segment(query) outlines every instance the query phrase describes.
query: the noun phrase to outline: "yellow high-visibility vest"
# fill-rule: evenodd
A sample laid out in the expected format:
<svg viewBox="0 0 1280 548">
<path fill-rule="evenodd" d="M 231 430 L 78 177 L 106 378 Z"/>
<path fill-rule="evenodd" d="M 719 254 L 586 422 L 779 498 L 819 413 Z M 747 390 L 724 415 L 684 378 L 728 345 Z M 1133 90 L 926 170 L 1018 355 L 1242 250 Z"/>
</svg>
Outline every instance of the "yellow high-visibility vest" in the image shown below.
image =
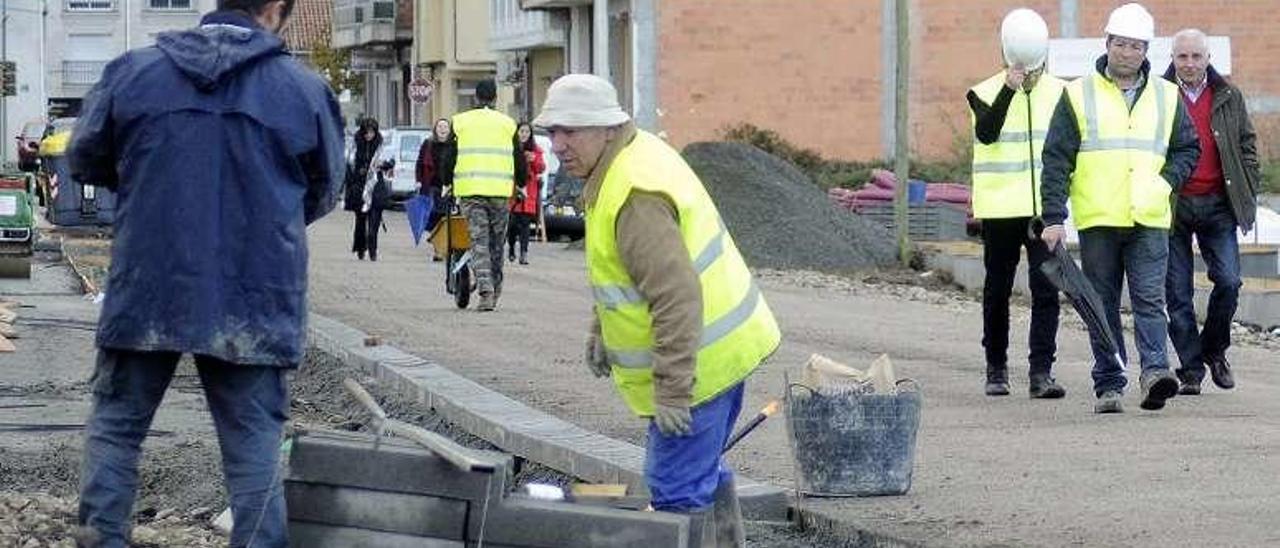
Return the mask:
<svg viewBox="0 0 1280 548">
<path fill-rule="evenodd" d="M 781 335 L 773 315 L 700 180 L 677 153 L 661 139 L 639 130 L 634 140 L 623 149 L 608 168 L 595 203 L 587 205 L 586 259 L 604 344 L 616 386 L 625 402 L 638 416 L 652 416 L 654 409 L 652 354 L 655 344 L 649 305 L 630 278 L 618 252 L 615 236 L 616 218 L 633 189 L 663 194 L 674 204 L 678 214 L 681 235 L 695 270 L 699 275 L 703 304 L 703 326 L 695 371 L 692 405 L 703 403 L 741 382 L 779 346 Z"/>
<path fill-rule="evenodd" d="M 975 139 L 973 145 L 972 182 L 972 200 L 974 217 L 981 219 L 993 219 L 1037 216 L 1040 211 L 1040 187 L 1041 155 L 1051 118 L 1065 86 L 1065 81 L 1043 73 L 1029 94 L 1018 90 L 1009 106 L 998 140 L 991 144 L 983 144 Z M 1005 87 L 1006 72 L 1002 71 L 970 89 L 985 103 L 993 105 L 1001 89 Z M 977 122 L 970 110 L 971 126 Z"/>
<path fill-rule="evenodd" d="M 514 190 L 514 156 L 513 139 L 517 125 L 509 116 L 488 108 L 478 108 L 452 116 L 453 131 L 457 137 L 457 157 L 454 172 L 453 194 L 458 197 L 510 197 Z"/>
<path fill-rule="evenodd" d="M 1179 89 L 1173 84 L 1158 77 L 1149 77 L 1132 109 L 1128 107 L 1122 91 L 1112 82 L 1095 72 L 1066 86 L 1066 92 L 1075 113 L 1081 141 L 1070 185 L 1071 213 L 1079 230 L 1097 226 L 1128 227 L 1139 225 L 1155 228 L 1169 228 L 1172 220 L 1171 198 L 1172 187 L 1160 174 L 1173 136 Z"/>
</svg>

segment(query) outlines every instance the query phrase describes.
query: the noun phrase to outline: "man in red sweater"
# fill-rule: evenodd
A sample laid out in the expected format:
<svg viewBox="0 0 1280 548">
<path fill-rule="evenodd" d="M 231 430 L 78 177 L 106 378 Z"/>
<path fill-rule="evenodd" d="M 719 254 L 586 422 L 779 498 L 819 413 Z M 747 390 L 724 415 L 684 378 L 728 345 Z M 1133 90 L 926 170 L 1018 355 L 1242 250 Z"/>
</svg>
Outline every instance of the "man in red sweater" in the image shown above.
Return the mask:
<svg viewBox="0 0 1280 548">
<path fill-rule="evenodd" d="M 1166 297 L 1169 319 L 1169 333 L 1181 363 L 1178 373 L 1181 395 L 1198 395 L 1207 368 L 1215 385 L 1225 390 L 1235 387 L 1230 365 L 1225 355 L 1230 343 L 1230 330 L 1241 284 L 1237 229 L 1250 230 L 1254 222 L 1260 173 L 1256 154 L 1255 133 L 1248 116 L 1243 95 L 1212 68 L 1205 33 L 1188 28 L 1175 34 L 1171 64 L 1164 78 L 1179 85 L 1184 102 L 1196 128 L 1201 148 L 1198 165 L 1178 195 L 1170 236 L 1169 269 L 1166 281 Z M 1193 304 L 1193 280 L 1194 256 L 1190 247 L 1194 236 L 1213 285 L 1202 330 L 1198 330 Z"/>
</svg>

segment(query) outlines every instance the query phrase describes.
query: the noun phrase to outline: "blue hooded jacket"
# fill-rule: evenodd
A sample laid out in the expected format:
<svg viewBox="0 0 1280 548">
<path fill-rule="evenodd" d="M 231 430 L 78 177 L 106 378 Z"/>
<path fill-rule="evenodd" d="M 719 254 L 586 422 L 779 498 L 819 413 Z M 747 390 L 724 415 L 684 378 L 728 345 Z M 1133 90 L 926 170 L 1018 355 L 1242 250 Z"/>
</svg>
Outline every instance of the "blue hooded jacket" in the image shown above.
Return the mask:
<svg viewBox="0 0 1280 548">
<path fill-rule="evenodd" d="M 141 351 L 171 351 L 210 356 L 238 364 L 296 367 L 302 361 L 305 338 L 307 263 L 306 225 L 332 210 L 344 171 L 342 124 L 338 103 L 324 81 L 289 55 L 280 39 L 240 13 L 213 12 L 195 29 L 159 34 L 155 46 L 130 51 L 110 63 L 86 99 L 68 151 L 73 177 L 110 187 L 119 194 L 112 258 L 97 338 L 99 347 Z"/>
</svg>

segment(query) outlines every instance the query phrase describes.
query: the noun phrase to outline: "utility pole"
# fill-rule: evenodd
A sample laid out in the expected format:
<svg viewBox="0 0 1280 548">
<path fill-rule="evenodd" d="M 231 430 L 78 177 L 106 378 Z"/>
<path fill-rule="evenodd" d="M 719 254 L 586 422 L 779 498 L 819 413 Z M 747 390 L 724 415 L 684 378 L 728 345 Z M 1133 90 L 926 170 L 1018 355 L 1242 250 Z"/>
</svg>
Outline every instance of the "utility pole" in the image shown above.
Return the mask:
<svg viewBox="0 0 1280 548">
<path fill-rule="evenodd" d="M 895 166 L 896 189 L 894 219 L 900 261 L 904 266 L 908 266 L 911 258 L 911 245 L 908 228 L 909 144 L 908 140 L 909 76 L 909 35 L 908 0 L 897 0 L 895 9 L 897 53 L 895 80 L 896 87 Z"/>
<path fill-rule="evenodd" d="M 0 151 L 0 165 L 7 162 L 10 146 L 7 122 L 7 116 L 8 96 L 0 93 L 0 146 L 4 146 Z M 7 37 L 8 7 L 7 0 L 0 0 L 0 62 L 7 63 Z M 13 76 L 16 81 L 16 71 Z"/>
</svg>

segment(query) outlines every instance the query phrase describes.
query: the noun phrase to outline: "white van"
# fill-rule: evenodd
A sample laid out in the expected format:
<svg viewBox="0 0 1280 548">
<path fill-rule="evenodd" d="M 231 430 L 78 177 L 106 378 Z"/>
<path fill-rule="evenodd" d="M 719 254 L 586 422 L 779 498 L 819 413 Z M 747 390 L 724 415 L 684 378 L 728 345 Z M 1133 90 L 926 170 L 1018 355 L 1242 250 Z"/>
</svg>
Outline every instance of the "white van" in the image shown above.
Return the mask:
<svg viewBox="0 0 1280 548">
<path fill-rule="evenodd" d="M 416 164 L 421 146 L 430 134 L 430 129 L 422 127 L 396 127 L 382 131 L 383 140 L 382 151 L 379 159 L 375 164 L 379 164 L 386 160 L 395 160 L 395 165 L 390 182 L 390 190 L 392 198 L 398 200 L 406 199 L 417 191 L 418 186 L 415 177 Z"/>
</svg>

